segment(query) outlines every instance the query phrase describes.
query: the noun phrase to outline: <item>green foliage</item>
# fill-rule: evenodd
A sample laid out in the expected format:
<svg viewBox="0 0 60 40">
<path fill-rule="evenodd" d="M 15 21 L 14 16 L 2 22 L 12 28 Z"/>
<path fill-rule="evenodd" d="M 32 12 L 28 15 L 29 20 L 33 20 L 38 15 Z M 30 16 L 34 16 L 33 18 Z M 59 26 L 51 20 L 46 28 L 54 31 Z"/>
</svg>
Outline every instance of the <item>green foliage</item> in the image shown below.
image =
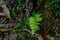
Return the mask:
<svg viewBox="0 0 60 40">
<path fill-rule="evenodd" d="M 13 17 L 16 17 L 16 15 L 14 11 L 12 14 Z"/>
<path fill-rule="evenodd" d="M 21 33 L 23 31 L 21 29 L 17 29 L 17 33 Z"/>
<path fill-rule="evenodd" d="M 56 32 L 56 36 L 60 37 L 60 33 Z"/>
<path fill-rule="evenodd" d="M 38 0 L 39 3 L 41 3 L 46 0 Z"/>
<path fill-rule="evenodd" d="M 59 8 L 59 5 L 57 4 L 60 0 L 53 0 L 50 2 L 47 3 L 49 4 L 45 4 L 44 7 L 46 9 L 53 7 L 55 8 Z"/>
<path fill-rule="evenodd" d="M 45 7 L 43 8 L 47 9 L 51 6 L 47 4 L 43 6 Z"/>
<path fill-rule="evenodd" d="M 56 3 L 60 1 L 60 0 L 52 0 L 51 4 L 52 3 Z"/>
<path fill-rule="evenodd" d="M 17 15 L 15 11 L 13 11 L 12 10 L 11 15 L 15 20 Z"/>
<path fill-rule="evenodd" d="M 23 0 L 16 0 L 18 4 L 17 7 L 17 9 L 23 5 L 24 4 Z"/>
<path fill-rule="evenodd" d="M 18 36 L 18 40 L 26 40 L 24 36 Z"/>
<path fill-rule="evenodd" d="M 18 28 L 17 29 L 19 30 L 13 29 L 9 32 L 14 33 L 20 33 L 22 31 L 23 27 L 22 21 L 19 21 L 17 18 L 17 16 L 16 9 L 12 11 L 11 14 L 12 17 L 17 24 Z M 22 0 L 15 0 L 19 3 L 18 4 L 16 8 L 18 7 L 18 9 L 21 5 L 22 7 L 23 2 L 22 4 Z M 22 13 L 24 12 L 22 11 L 21 11 Z"/>
<path fill-rule="evenodd" d="M 60 16 L 60 11 L 56 11 L 55 16 Z"/>
<path fill-rule="evenodd" d="M 28 37 L 31 37 L 31 34 L 29 33 L 27 33 Z"/>
<path fill-rule="evenodd" d="M 17 15 L 15 11 L 12 11 L 12 16 L 15 21 L 16 22 L 19 29 L 18 30 L 14 29 L 13 29 L 9 32 L 14 33 L 20 33 L 22 30 L 22 26 L 21 28 L 22 24 L 20 21 L 18 21 L 17 17 L 16 19 Z"/>
<path fill-rule="evenodd" d="M 40 24 L 37 22 L 42 21 L 42 17 L 41 16 L 40 18 L 41 14 L 37 14 L 40 12 L 37 13 L 33 16 L 29 18 L 29 24 L 30 28 L 32 31 L 32 36 L 39 28 L 38 24 Z"/>
<path fill-rule="evenodd" d="M 60 16 L 60 0 L 52 0 L 43 6 L 45 7 L 43 8 L 48 9 L 52 9 L 52 7 L 55 13 L 55 16 Z"/>
<path fill-rule="evenodd" d="M 16 33 L 16 29 L 13 29 L 9 32 L 13 33 Z"/>
<path fill-rule="evenodd" d="M 55 9 L 60 8 L 60 5 L 56 4 L 52 5 Z"/>
<path fill-rule="evenodd" d="M 49 39 L 51 40 L 55 40 L 54 37 L 50 36 Z"/>
<path fill-rule="evenodd" d="M 17 23 L 18 28 L 19 27 L 23 24 L 19 21 Z"/>
</svg>

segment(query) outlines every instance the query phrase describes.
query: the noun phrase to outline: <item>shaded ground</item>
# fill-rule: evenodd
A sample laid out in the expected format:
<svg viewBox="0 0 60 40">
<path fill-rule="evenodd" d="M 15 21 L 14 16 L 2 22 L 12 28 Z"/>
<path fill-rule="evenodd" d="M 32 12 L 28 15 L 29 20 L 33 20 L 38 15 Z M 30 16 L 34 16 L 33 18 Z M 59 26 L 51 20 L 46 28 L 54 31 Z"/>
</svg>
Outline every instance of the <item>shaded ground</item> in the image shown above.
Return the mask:
<svg viewBox="0 0 60 40">
<path fill-rule="evenodd" d="M 51 8 L 50 9 L 44 9 L 43 5 L 44 6 L 44 4 L 47 4 L 48 2 L 47 0 L 44 2 L 41 3 L 41 5 L 38 4 L 37 0 L 31 2 L 33 3 L 33 8 L 36 9 L 37 11 L 41 12 L 42 15 L 41 16 L 43 17 L 43 19 L 39 26 L 40 26 L 41 29 L 39 31 L 35 32 L 44 38 L 42 37 L 44 40 L 49 40 L 49 36 L 53 36 L 55 39 L 58 40 L 57 38 L 60 38 L 60 36 L 58 37 L 56 36 L 56 32 L 60 32 L 60 16 L 55 16 L 55 11 L 54 11 L 55 9 Z M 28 32 L 26 33 L 26 31 L 22 32 L 21 34 L 12 34 L 12 33 L 10 33 L 9 31 L 6 32 L 6 34 L 4 34 L 5 32 L 2 32 L 2 34 L 3 36 L 0 37 L 0 40 L 3 40 L 4 39 L 4 40 L 11 40 L 14 39 L 14 40 L 19 40 L 19 39 L 17 39 L 18 35 L 22 35 L 22 34 L 25 34 L 23 35 L 25 37 L 26 40 L 38 40 L 35 36 L 34 38 L 31 38 L 26 35 Z M 26 18 L 29 18 L 29 16 L 31 16 L 31 11 L 30 14 L 26 14 L 26 13 L 22 15 L 22 13 L 21 14 L 19 14 L 20 12 L 18 11 L 23 10 L 25 12 L 25 7 L 23 9 L 19 9 L 15 11 L 17 12 L 17 17 L 16 17 L 20 21 L 24 18 L 26 17 Z M 13 11 L 13 9 L 15 9 L 16 6 L 17 4 L 16 1 L 13 0 L 13 2 L 12 1 L 6 1 L 6 3 L 10 11 Z M 7 19 L 5 17 L 0 17 L 0 23 L 5 23 L 6 24 L 6 23 L 15 23 L 15 19 L 11 16 L 11 19 Z M 14 28 L 17 29 L 17 26 L 15 25 L 10 28 L 6 28 L 8 31 L 9 29 L 11 30 L 12 29 Z M 25 25 L 25 22 L 23 21 L 24 24 L 23 25 Z M 10 2 L 12 2 L 10 5 Z M 23 39 L 20 39 L 20 40 L 23 40 Z M 16 3 L 16 5 L 14 3 Z M 13 37 L 13 36 L 15 36 Z M 1 9 L 2 10 L 2 9 Z M 29 13 L 29 12 L 28 13 Z M 11 14 L 12 15 L 12 14 Z M 4 29 L 3 29 L 4 30 Z M 28 31 L 28 30 L 27 30 Z M 16 37 L 17 36 L 17 37 Z M 15 38 L 16 37 L 16 38 Z M 11 39 L 12 38 L 12 39 Z M 59 40 L 60 40 L 60 39 Z"/>
</svg>

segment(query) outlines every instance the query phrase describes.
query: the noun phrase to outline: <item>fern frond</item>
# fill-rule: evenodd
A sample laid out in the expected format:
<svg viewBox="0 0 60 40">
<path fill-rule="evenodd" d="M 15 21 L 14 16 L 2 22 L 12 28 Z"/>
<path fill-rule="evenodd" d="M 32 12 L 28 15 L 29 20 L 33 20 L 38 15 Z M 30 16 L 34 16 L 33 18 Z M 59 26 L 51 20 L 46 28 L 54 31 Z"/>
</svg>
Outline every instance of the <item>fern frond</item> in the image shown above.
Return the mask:
<svg viewBox="0 0 60 40">
<path fill-rule="evenodd" d="M 29 25 L 32 32 L 32 36 L 39 28 L 39 26 L 36 26 L 39 24 L 36 22 L 42 21 L 42 17 L 40 17 L 41 15 L 42 14 L 38 15 L 40 14 L 35 14 L 34 16 L 29 18 Z"/>
</svg>

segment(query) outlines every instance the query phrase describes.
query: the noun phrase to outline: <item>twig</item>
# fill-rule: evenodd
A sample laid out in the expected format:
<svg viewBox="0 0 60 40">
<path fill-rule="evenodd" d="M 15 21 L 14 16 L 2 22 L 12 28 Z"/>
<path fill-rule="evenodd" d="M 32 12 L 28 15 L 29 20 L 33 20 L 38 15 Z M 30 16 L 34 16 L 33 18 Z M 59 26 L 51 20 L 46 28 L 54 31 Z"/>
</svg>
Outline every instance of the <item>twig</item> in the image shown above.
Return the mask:
<svg viewBox="0 0 60 40">
<path fill-rule="evenodd" d="M 36 33 L 34 33 L 34 35 L 37 39 L 38 37 L 38 40 L 44 40 L 42 36 Z M 25 29 L 22 31 L 28 31 L 26 32 L 32 33 L 29 29 Z"/>
</svg>

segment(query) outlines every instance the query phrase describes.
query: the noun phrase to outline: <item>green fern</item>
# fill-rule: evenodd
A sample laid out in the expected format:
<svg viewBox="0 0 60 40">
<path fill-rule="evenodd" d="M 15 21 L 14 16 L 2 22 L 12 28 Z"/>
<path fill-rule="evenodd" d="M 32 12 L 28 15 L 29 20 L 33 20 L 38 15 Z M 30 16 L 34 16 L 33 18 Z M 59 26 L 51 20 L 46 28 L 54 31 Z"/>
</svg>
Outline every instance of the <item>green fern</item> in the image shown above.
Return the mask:
<svg viewBox="0 0 60 40">
<path fill-rule="evenodd" d="M 39 28 L 38 24 L 40 24 L 37 22 L 42 21 L 42 17 L 40 17 L 41 15 L 42 14 L 38 15 L 40 14 L 35 14 L 34 16 L 29 18 L 29 25 L 32 32 L 32 36 Z"/>
</svg>

